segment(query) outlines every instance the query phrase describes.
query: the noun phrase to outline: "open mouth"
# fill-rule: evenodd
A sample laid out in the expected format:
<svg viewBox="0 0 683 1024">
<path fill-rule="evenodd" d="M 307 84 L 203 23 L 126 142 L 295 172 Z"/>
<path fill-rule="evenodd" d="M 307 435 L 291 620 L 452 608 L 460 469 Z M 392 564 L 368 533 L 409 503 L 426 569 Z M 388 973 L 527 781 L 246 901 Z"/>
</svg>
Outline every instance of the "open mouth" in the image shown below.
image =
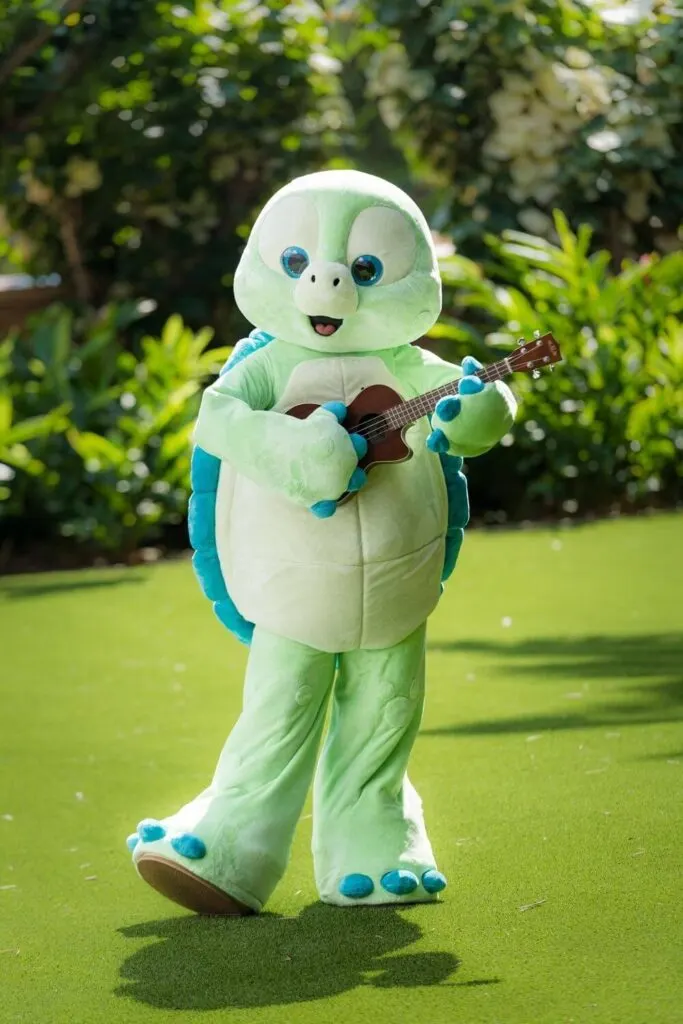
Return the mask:
<svg viewBox="0 0 683 1024">
<path fill-rule="evenodd" d="M 321 316 L 309 316 L 309 320 L 315 332 L 323 336 L 329 336 L 335 333 L 343 323 L 343 319 Z"/>
</svg>

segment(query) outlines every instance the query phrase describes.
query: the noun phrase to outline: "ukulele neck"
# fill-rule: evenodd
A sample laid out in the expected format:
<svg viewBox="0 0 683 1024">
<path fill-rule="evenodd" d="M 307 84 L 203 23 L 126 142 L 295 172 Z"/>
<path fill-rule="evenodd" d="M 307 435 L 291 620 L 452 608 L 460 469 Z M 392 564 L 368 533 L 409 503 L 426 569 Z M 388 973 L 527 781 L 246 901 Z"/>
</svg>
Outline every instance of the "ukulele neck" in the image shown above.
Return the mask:
<svg viewBox="0 0 683 1024">
<path fill-rule="evenodd" d="M 383 416 L 392 429 L 399 429 L 410 425 L 425 416 L 431 415 L 440 399 L 458 394 L 460 380 L 456 379 L 437 388 L 411 399 L 406 400 L 384 411 Z M 510 358 L 505 358 L 478 370 L 476 376 L 485 383 L 501 380 L 513 374 L 514 368 L 511 364 Z"/>
</svg>

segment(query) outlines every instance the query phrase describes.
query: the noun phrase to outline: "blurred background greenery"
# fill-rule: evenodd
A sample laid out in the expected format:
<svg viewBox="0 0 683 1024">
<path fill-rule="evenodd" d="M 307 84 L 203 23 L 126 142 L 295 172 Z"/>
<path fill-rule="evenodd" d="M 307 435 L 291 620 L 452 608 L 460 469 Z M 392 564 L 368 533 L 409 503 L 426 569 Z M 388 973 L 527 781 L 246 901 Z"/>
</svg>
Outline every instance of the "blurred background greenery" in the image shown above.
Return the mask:
<svg viewBox="0 0 683 1024">
<path fill-rule="evenodd" d="M 683 441 L 683 38 L 680 6 L 657 0 L 485 2 L 256 0 L 172 3 L 148 0 L 4 0 L 0 22 L 0 274 L 6 275 L 0 303 L 0 569 L 99 558 L 133 559 L 145 545 L 183 546 L 191 429 L 203 383 L 218 369 L 232 343 L 249 329 L 233 306 L 230 282 L 242 247 L 259 206 L 287 179 L 314 168 L 352 166 L 390 178 L 417 198 L 438 236 L 445 287 L 444 316 L 424 342 L 455 362 L 469 351 L 488 361 L 537 329 L 553 331 L 566 359 L 555 375 L 514 385 L 523 398 L 518 425 L 497 450 L 469 465 L 475 519 L 489 523 L 611 514 L 680 502 Z"/>
</svg>

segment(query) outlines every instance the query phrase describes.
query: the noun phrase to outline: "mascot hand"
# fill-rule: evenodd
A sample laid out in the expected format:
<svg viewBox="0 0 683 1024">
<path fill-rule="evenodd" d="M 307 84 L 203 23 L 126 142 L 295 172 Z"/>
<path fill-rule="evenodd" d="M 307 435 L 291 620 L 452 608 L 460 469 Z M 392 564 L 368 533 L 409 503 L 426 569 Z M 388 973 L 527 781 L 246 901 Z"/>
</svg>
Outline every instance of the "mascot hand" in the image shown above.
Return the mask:
<svg viewBox="0 0 683 1024">
<path fill-rule="evenodd" d="M 437 453 L 445 453 L 449 451 L 450 445 L 448 425 L 452 423 L 460 414 L 462 406 L 460 396 L 473 396 L 483 391 L 485 386 L 483 381 L 476 375 L 476 371 L 482 369 L 482 364 L 470 356 L 466 356 L 462 362 L 463 376 L 459 383 L 458 395 L 444 397 L 437 403 L 433 419 L 434 428 L 428 437 L 426 443 L 428 448 Z"/>
<path fill-rule="evenodd" d="M 346 491 L 358 491 L 366 481 L 366 473 L 358 466 L 358 461 L 367 453 L 367 441 L 359 434 L 350 434 L 341 426 L 347 414 L 346 406 L 340 402 L 329 402 L 303 421 L 304 441 L 299 453 L 303 466 L 303 475 L 306 482 L 302 493 L 316 518 L 327 518 L 335 513 L 337 499 Z"/>
</svg>

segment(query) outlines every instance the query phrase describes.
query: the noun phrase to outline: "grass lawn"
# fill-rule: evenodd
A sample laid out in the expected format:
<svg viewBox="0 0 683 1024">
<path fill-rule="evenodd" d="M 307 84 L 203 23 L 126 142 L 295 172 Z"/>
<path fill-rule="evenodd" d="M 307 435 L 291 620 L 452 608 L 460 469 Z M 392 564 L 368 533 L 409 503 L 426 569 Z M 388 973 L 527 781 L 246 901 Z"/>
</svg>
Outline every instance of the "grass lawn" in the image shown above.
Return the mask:
<svg viewBox="0 0 683 1024">
<path fill-rule="evenodd" d="M 553 531 L 469 534 L 459 568 L 431 622 L 427 710 L 410 772 L 424 800 L 433 845 L 451 885 L 438 906 L 342 910 L 317 903 L 309 852 L 310 816 L 300 824 L 290 868 L 263 917 L 238 921 L 197 919 L 158 896 L 135 876 L 123 838 L 144 816 L 164 816 L 204 786 L 239 708 L 246 653 L 213 619 L 185 561 L 136 570 L 111 570 L 12 578 L 0 583 L 0 1021 L 36 1024 L 108 1024 L 163 1021 L 316 1022 L 424 1022 L 428 1024 L 679 1024 L 683 1019 L 683 517 L 666 516 Z"/>
</svg>

